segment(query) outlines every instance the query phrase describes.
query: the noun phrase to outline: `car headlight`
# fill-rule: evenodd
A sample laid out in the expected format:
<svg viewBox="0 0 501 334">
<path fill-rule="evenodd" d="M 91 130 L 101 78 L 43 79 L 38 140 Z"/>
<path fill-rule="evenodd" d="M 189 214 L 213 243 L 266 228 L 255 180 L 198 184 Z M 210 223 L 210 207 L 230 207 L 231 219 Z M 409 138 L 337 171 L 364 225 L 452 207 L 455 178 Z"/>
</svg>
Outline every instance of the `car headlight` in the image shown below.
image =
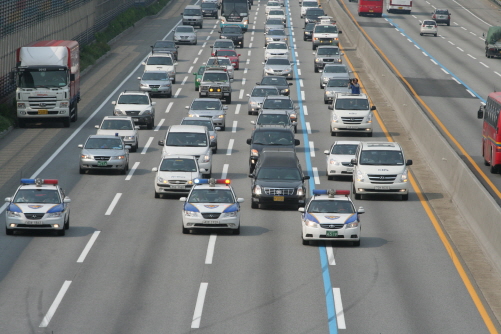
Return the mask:
<svg viewBox="0 0 501 334">
<path fill-rule="evenodd" d="M 187 217 L 199 217 L 199 213 L 194 211 L 191 211 L 183 210 L 184 215 Z"/>
<path fill-rule="evenodd" d="M 304 191 L 302 186 L 299 186 L 297 189 L 297 195 L 300 196 L 304 196 Z"/>
<path fill-rule="evenodd" d="M 201 82 L 201 78 L 199 78 L 195 80 L 198 82 Z"/>
<path fill-rule="evenodd" d="M 63 213 L 61 212 L 54 212 L 52 213 L 47 213 L 47 216 L 45 217 L 50 218 L 59 218 L 63 216 Z"/>
<path fill-rule="evenodd" d="M 285 89 L 281 90 L 281 93 L 288 93 L 289 91 L 289 89 Z"/>
<path fill-rule="evenodd" d="M 134 140 L 135 138 L 135 136 L 124 136 L 124 139 L 129 140 Z"/>
<path fill-rule="evenodd" d="M 327 91 L 324 93 L 328 96 L 334 96 L 335 94 L 335 92 L 333 91 Z"/>
<path fill-rule="evenodd" d="M 210 140 L 213 141 L 215 139 L 215 135 L 210 135 Z"/>
<path fill-rule="evenodd" d="M 315 62 L 319 62 L 323 60 L 320 58 L 315 58 Z"/>
<path fill-rule="evenodd" d="M 364 182 L 364 175 L 361 171 L 357 169 L 356 178 L 356 180 L 360 182 Z"/>
<path fill-rule="evenodd" d="M 408 171 L 407 169 L 402 173 L 401 177 L 401 181 L 404 182 L 408 182 Z"/>
<path fill-rule="evenodd" d="M 26 108 L 26 107 L 25 103 L 23 103 L 19 102 L 18 104 L 17 102 L 17 107 L 22 109 Z"/>
<path fill-rule="evenodd" d="M 93 159 L 92 155 L 81 155 L 81 159 Z"/>
<path fill-rule="evenodd" d="M 232 218 L 237 217 L 237 213 L 235 210 L 234 212 L 230 212 L 222 213 L 220 217 L 221 218 Z"/>
<path fill-rule="evenodd" d="M 144 88 L 148 88 L 150 86 L 148 84 L 140 83 L 140 87 Z"/>
<path fill-rule="evenodd" d="M 254 149 L 252 149 L 250 153 L 250 155 L 254 157 L 258 157 L 259 155 L 259 154 L 258 150 Z"/>
<path fill-rule="evenodd" d="M 287 68 L 282 71 L 283 73 L 287 73 L 291 71 L 291 68 Z"/>
<path fill-rule="evenodd" d="M 258 105 L 258 103 L 254 101 L 251 101 L 250 104 L 251 107 L 257 107 Z"/>
<path fill-rule="evenodd" d="M 7 211 L 7 217 L 12 218 L 21 218 L 23 214 L 19 212 L 9 211 Z"/>
<path fill-rule="evenodd" d="M 115 109 L 114 111 L 114 115 L 126 115 L 126 112 L 120 109 Z"/>
<path fill-rule="evenodd" d="M 266 37 L 266 41 L 271 41 L 274 39 L 271 37 Z"/>
<path fill-rule="evenodd" d="M 307 219 L 305 219 L 304 222 L 306 226 L 314 228 L 318 228 L 319 224 L 314 221 Z"/>
<path fill-rule="evenodd" d="M 346 224 L 346 228 L 355 228 L 359 226 L 360 222 L 359 221 L 356 221 Z"/>
<path fill-rule="evenodd" d="M 152 114 L 152 110 L 151 109 L 147 109 L 143 111 L 142 114 L 144 115 L 148 115 Z"/>
<path fill-rule="evenodd" d="M 266 67 L 264 68 L 265 72 L 271 72 L 274 70 L 270 69 L 272 68 Z"/>
<path fill-rule="evenodd" d="M 330 165 L 336 166 L 340 166 L 341 164 L 341 162 L 333 159 L 330 159 L 329 162 Z"/>
<path fill-rule="evenodd" d="M 123 155 L 118 155 L 120 156 L 116 156 L 117 161 L 118 160 L 122 160 L 125 159 L 125 156 Z"/>
<path fill-rule="evenodd" d="M 306 36 L 307 35 L 311 35 L 311 32 L 307 31 L 305 31 Z"/>
<path fill-rule="evenodd" d="M 261 195 L 261 187 L 258 185 L 257 184 L 254 188 L 253 193 L 256 195 Z"/>
<path fill-rule="evenodd" d="M 221 36 L 220 35 L 221 39 L 227 39 L 229 37 L 225 36 Z"/>
<path fill-rule="evenodd" d="M 291 113 L 289 116 L 292 121 L 295 121 L 297 119 L 297 115 L 295 113 Z"/>
<path fill-rule="evenodd" d="M 175 72 L 173 71 L 169 71 L 168 74 L 168 76 L 174 76 L 175 74 Z"/>
<path fill-rule="evenodd" d="M 69 103 L 70 102 L 60 102 L 60 106 L 61 108 L 65 108 L 68 107 Z"/>
<path fill-rule="evenodd" d="M 226 118 L 225 117 L 225 115 L 223 114 L 221 114 L 216 117 L 220 119 Z"/>
<path fill-rule="evenodd" d="M 339 122 L 339 118 L 337 114 L 333 113 L 335 114 L 332 114 L 331 122 L 335 123 Z"/>
<path fill-rule="evenodd" d="M 167 184 L 168 182 L 168 180 L 161 177 L 157 177 L 157 183 L 163 184 Z"/>
<path fill-rule="evenodd" d="M 329 78 L 327 77 L 323 77 L 322 80 L 324 83 L 328 82 Z"/>
<path fill-rule="evenodd" d="M 170 87 L 170 84 L 164 84 L 162 85 L 160 86 L 162 87 Z"/>
<path fill-rule="evenodd" d="M 284 41 L 288 41 L 288 38 L 286 37 L 285 36 Z"/>
<path fill-rule="evenodd" d="M 367 117 L 367 123 L 372 123 L 372 111 Z"/>
<path fill-rule="evenodd" d="M 210 162 L 210 155 L 204 155 L 202 159 L 203 164 L 204 163 L 206 163 Z"/>
<path fill-rule="evenodd" d="M 342 63 L 342 59 L 340 58 L 336 59 L 335 58 L 335 62 L 340 63 Z"/>
</svg>

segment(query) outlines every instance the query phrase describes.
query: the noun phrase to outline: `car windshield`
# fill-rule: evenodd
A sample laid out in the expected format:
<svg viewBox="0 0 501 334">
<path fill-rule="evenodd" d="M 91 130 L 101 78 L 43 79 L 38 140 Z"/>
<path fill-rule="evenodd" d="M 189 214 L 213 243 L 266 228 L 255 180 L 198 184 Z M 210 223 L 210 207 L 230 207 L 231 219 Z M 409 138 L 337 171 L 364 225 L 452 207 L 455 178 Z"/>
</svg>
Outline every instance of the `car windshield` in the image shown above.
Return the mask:
<svg viewBox="0 0 501 334">
<path fill-rule="evenodd" d="M 192 102 L 190 109 L 193 110 L 221 110 L 222 108 L 221 102 L 219 100 L 211 101 L 207 101 L 201 100 L 203 101 L 196 101 L 196 100 Z"/>
<path fill-rule="evenodd" d="M 222 31 L 223 35 L 224 33 L 237 34 L 241 34 L 242 32 L 241 28 L 239 27 L 224 27 Z"/>
<path fill-rule="evenodd" d="M 228 51 L 218 50 L 217 52 L 217 56 L 224 56 L 222 57 L 227 56 L 236 57 L 237 55 L 238 54 L 234 51 Z"/>
<path fill-rule="evenodd" d="M 257 120 L 257 124 L 264 125 L 283 125 L 288 124 L 290 119 L 288 115 L 284 114 L 261 114 L 261 116 L 259 116 Z"/>
<path fill-rule="evenodd" d="M 303 7 L 319 7 L 318 2 L 314 1 L 304 1 L 302 4 Z"/>
<path fill-rule="evenodd" d="M 301 181 L 301 174 L 297 168 L 287 168 L 279 167 L 281 168 L 269 167 L 264 167 L 259 169 L 257 176 L 257 179 L 266 180 L 273 180 L 296 181 Z"/>
<path fill-rule="evenodd" d="M 290 65 L 290 61 L 288 59 L 280 58 L 269 58 L 266 63 L 266 65 Z"/>
<path fill-rule="evenodd" d="M 279 146 L 281 145 L 288 146 L 292 146 L 294 143 L 294 135 L 289 131 L 260 131 L 255 133 L 252 141 L 254 144 L 267 145 L 275 145 Z"/>
<path fill-rule="evenodd" d="M 327 48 L 318 48 L 317 55 L 339 55 L 339 48 L 329 47 Z"/>
<path fill-rule="evenodd" d="M 362 150 L 360 155 L 360 159 L 359 163 L 362 165 L 404 165 L 403 155 L 401 151 L 396 151 L 374 150 Z"/>
<path fill-rule="evenodd" d="M 150 80 L 165 81 L 169 80 L 169 77 L 168 77 L 166 72 L 153 72 L 155 73 L 149 72 L 145 72 L 142 77 L 142 80 Z"/>
<path fill-rule="evenodd" d="M 286 35 L 284 30 L 274 29 L 270 29 L 267 34 L 269 35 L 278 36 L 284 36 Z"/>
<path fill-rule="evenodd" d="M 280 3 L 276 2 L 269 2 L 265 5 L 269 7 L 274 7 L 281 6 Z"/>
<path fill-rule="evenodd" d="M 20 189 L 16 194 L 15 199 L 14 197 L 13 203 L 53 203 L 51 204 L 61 203 L 60 196 L 57 190 L 41 189 Z"/>
<path fill-rule="evenodd" d="M 175 42 L 171 41 L 157 41 L 154 45 L 153 47 L 156 48 L 175 48 Z"/>
<path fill-rule="evenodd" d="M 338 31 L 337 26 L 333 25 L 316 25 L 314 29 L 314 32 L 317 33 L 337 33 Z"/>
<path fill-rule="evenodd" d="M 122 142 L 120 139 L 112 138 L 89 138 L 86 143 L 84 147 L 86 149 L 106 149 L 123 150 L 123 147 Z"/>
<path fill-rule="evenodd" d="M 176 32 L 187 33 L 193 33 L 194 31 L 193 27 L 178 27 L 176 30 Z"/>
<path fill-rule="evenodd" d="M 201 6 L 202 9 L 217 9 L 217 5 L 214 3 L 202 3 Z"/>
<path fill-rule="evenodd" d="M 291 100 L 289 99 L 271 99 L 267 98 L 264 102 L 263 105 L 263 109 L 291 109 L 293 108 L 293 104 Z"/>
<path fill-rule="evenodd" d="M 207 63 L 207 65 L 231 65 L 231 63 L 229 59 L 227 58 L 210 58 Z"/>
<path fill-rule="evenodd" d="M 269 15 L 276 15 L 285 16 L 285 14 L 283 10 L 270 10 Z"/>
<path fill-rule="evenodd" d="M 226 48 L 233 49 L 234 47 L 234 45 L 232 41 L 218 41 L 216 42 L 215 42 L 213 47 L 216 48 Z"/>
<path fill-rule="evenodd" d="M 171 57 L 153 57 L 153 56 L 148 58 L 147 65 L 173 65 L 173 61 Z"/>
<path fill-rule="evenodd" d="M 198 75 L 202 75 L 205 71 L 205 66 L 201 66 L 198 71 Z"/>
<path fill-rule="evenodd" d="M 354 155 L 356 150 L 358 146 L 357 144 L 337 144 L 332 147 L 331 154 L 340 155 Z"/>
<path fill-rule="evenodd" d="M 167 159 L 164 159 L 161 163 L 159 170 L 160 171 L 169 171 L 190 172 L 197 172 L 197 167 L 195 162 L 194 159 L 180 159 L 171 158 Z"/>
<path fill-rule="evenodd" d="M 167 137 L 166 146 L 173 146 L 196 147 L 203 147 L 208 145 L 207 138 L 206 134 L 202 133 L 190 133 L 174 132 L 170 132 Z"/>
<path fill-rule="evenodd" d="M 349 79 L 345 78 L 347 79 L 329 79 L 327 86 L 328 87 L 347 87 L 349 83 Z"/>
<path fill-rule="evenodd" d="M 115 120 L 114 119 L 108 120 L 104 119 L 102 123 L 100 128 L 106 130 L 133 130 L 133 126 L 130 120 Z"/>
<path fill-rule="evenodd" d="M 228 80 L 228 75 L 225 71 L 225 73 L 211 73 L 207 71 L 204 73 L 203 80 L 201 81 L 210 82 L 227 82 Z"/>
<path fill-rule="evenodd" d="M 309 213 L 354 213 L 355 211 L 353 205 L 349 201 L 331 200 L 314 200 L 310 202 L 307 211 Z"/>
<path fill-rule="evenodd" d="M 277 49 L 284 50 L 288 49 L 287 45 L 284 43 L 269 43 L 267 48 L 270 49 Z"/>
<path fill-rule="evenodd" d="M 200 120 L 186 119 L 182 121 L 181 125 L 198 125 L 207 127 L 208 131 L 215 131 L 213 125 L 213 123 L 209 120 Z"/>
<path fill-rule="evenodd" d="M 423 25 L 430 25 L 435 26 L 436 24 L 436 22 L 434 21 L 425 21 L 424 20 Z"/>
<path fill-rule="evenodd" d="M 279 19 L 271 18 L 266 21 L 266 25 L 283 25 L 283 22 Z"/>
<path fill-rule="evenodd" d="M 262 85 L 270 85 L 287 86 L 288 84 L 286 78 L 282 77 L 264 77 L 261 82 Z M 269 60 L 271 60 L 270 58 Z"/>
<path fill-rule="evenodd" d="M 196 9 L 185 9 L 183 15 L 188 16 L 201 16 L 200 10 Z"/>
<path fill-rule="evenodd" d="M 440 9 L 436 10 L 436 14 L 444 15 L 448 15 L 449 14 L 448 10 L 438 10 Z"/>
<path fill-rule="evenodd" d="M 265 97 L 271 95 L 279 95 L 279 93 L 277 89 L 275 88 L 254 88 L 251 94 L 252 97 Z"/>
<path fill-rule="evenodd" d="M 306 12 L 306 16 L 309 17 L 314 17 L 318 18 L 319 16 L 323 16 L 325 14 L 323 10 L 319 8 L 320 9 L 308 9 Z"/>
<path fill-rule="evenodd" d="M 347 67 L 343 66 L 334 66 L 326 65 L 324 68 L 323 72 L 326 73 L 348 73 L 348 71 Z"/>
<path fill-rule="evenodd" d="M 315 23 L 308 23 L 307 25 L 306 23 L 305 30 L 308 31 L 312 31 L 315 25 Z"/>
<path fill-rule="evenodd" d="M 143 95 L 121 95 L 118 100 L 118 104 L 138 104 L 142 105 L 144 104 L 148 105 L 149 104 L 149 100 L 147 96 Z"/>
<path fill-rule="evenodd" d="M 192 190 L 188 199 L 188 202 L 193 203 L 234 203 L 235 199 L 230 189 L 196 189 L 196 188 Z"/>
<path fill-rule="evenodd" d="M 357 99 L 348 98 L 344 99 L 337 99 L 335 105 L 335 109 L 338 110 L 368 110 L 369 108 L 369 104 L 367 99 Z"/>
</svg>

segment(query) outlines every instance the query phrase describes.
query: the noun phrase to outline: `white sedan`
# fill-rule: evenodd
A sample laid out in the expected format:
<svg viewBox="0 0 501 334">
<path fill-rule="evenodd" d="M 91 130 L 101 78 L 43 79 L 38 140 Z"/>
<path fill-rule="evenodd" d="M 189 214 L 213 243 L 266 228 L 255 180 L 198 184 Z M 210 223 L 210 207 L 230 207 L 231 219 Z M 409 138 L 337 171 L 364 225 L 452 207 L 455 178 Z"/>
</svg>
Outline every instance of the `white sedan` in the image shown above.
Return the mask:
<svg viewBox="0 0 501 334">
<path fill-rule="evenodd" d="M 353 171 L 353 166 L 351 162 L 352 159 L 355 158 L 355 153 L 357 148 L 360 143 L 359 141 L 337 141 L 331 146 L 330 150 L 325 150 L 324 153 L 326 156 L 326 173 L 329 180 L 333 180 L 335 177 L 348 176 L 352 177 Z"/>
</svg>

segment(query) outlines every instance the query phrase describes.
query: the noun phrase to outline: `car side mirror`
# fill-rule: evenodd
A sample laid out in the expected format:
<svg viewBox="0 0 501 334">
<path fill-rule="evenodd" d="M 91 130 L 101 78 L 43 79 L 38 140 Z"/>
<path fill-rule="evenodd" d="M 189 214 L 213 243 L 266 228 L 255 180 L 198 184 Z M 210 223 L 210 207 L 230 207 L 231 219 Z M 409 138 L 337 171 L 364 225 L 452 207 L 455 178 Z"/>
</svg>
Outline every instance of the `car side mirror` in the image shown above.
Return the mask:
<svg viewBox="0 0 501 334">
<path fill-rule="evenodd" d="M 228 106 L 223 106 L 223 110 L 227 110 L 228 108 Z"/>
<path fill-rule="evenodd" d="M 358 163 L 357 164 L 357 159 L 356 158 L 352 158 L 350 162 L 351 162 L 352 165 L 357 165 Z"/>
<path fill-rule="evenodd" d="M 327 150 L 325 150 L 324 153 L 325 155 L 329 155 L 331 153 Z"/>
<path fill-rule="evenodd" d="M 131 146 L 130 145 L 126 145 L 125 148 L 127 150 L 131 150 Z"/>
<path fill-rule="evenodd" d="M 98 125 L 93 126 L 97 129 L 99 129 L 101 127 Z"/>
<path fill-rule="evenodd" d="M 146 62 L 142 62 L 141 64 L 144 65 L 146 65 Z"/>
<path fill-rule="evenodd" d="M 483 102 L 481 102 L 479 109 L 477 112 L 477 118 L 479 119 L 483 119 L 484 115 L 484 111 L 486 104 Z"/>
<path fill-rule="evenodd" d="M 313 55 L 315 55 L 315 52 L 312 52 Z"/>
<path fill-rule="evenodd" d="M 179 201 L 184 202 L 186 202 L 187 198 L 188 197 L 181 197 L 180 196 Z"/>
<path fill-rule="evenodd" d="M 329 110 L 333 110 L 334 108 L 332 104 L 331 103 L 328 107 Z"/>
<path fill-rule="evenodd" d="M 310 176 L 308 175 L 304 175 L 303 178 L 303 182 L 305 180 L 309 180 L 310 178 Z"/>
<path fill-rule="evenodd" d="M 164 146 L 165 144 L 164 140 L 159 140 L 158 143 L 159 146 Z"/>
<path fill-rule="evenodd" d="M 249 179 L 250 178 L 254 178 L 256 176 L 253 174 L 248 174 Z"/>
<path fill-rule="evenodd" d="M 112 105 L 116 105 L 116 101 L 112 101 L 111 103 Z"/>
<path fill-rule="evenodd" d="M 240 54 L 236 55 L 239 57 L 242 55 Z"/>
<path fill-rule="evenodd" d="M 175 64 L 174 62 L 174 66 L 177 66 L 178 65 L 177 61 Z"/>
<path fill-rule="evenodd" d="M 77 148 L 78 147 L 79 148 L 83 148 L 83 144 L 78 144 Z"/>
<path fill-rule="evenodd" d="M 411 166 L 413 163 L 414 162 L 410 159 L 409 158 L 406 162 L 407 167 L 408 166 Z"/>
<path fill-rule="evenodd" d="M 158 170 L 158 168 L 157 167 L 153 167 L 152 170 L 152 172 L 157 172 Z"/>
<path fill-rule="evenodd" d="M 139 130 L 140 128 L 140 126 L 134 126 L 135 131 L 136 130 Z"/>
<path fill-rule="evenodd" d="M 247 97 L 250 97 L 250 94 L 246 94 Z"/>
<path fill-rule="evenodd" d="M 292 83 L 288 83 L 289 86 L 292 86 L 294 84 Z"/>
<path fill-rule="evenodd" d="M 256 125 L 256 122 L 254 121 L 250 121 L 250 124 L 255 125 Z"/>
<path fill-rule="evenodd" d="M 295 146 L 301 145 L 300 144 L 300 140 L 299 139 L 295 139 L 294 142 Z"/>
<path fill-rule="evenodd" d="M 154 106 L 156 105 L 156 102 L 152 102 L 151 105 Z"/>
<path fill-rule="evenodd" d="M 359 207 L 357 211 L 358 214 L 362 214 L 365 213 L 365 209 L 363 207 Z"/>
<path fill-rule="evenodd" d="M 250 146 L 252 141 L 251 138 L 248 138 L 246 142 L 247 142 L 248 146 L 249 144 Z"/>
<path fill-rule="evenodd" d="M 210 46 L 210 48 L 213 48 L 213 46 Z"/>
<path fill-rule="evenodd" d="M 305 208 L 303 207 L 301 207 L 299 208 L 298 209 L 299 212 L 304 212 L 305 210 Z"/>
<path fill-rule="evenodd" d="M 234 79 L 230 79 L 230 83 L 234 82 Z"/>
<path fill-rule="evenodd" d="M 339 34 L 343 32 L 341 31 L 340 29 L 338 32 Z"/>
<path fill-rule="evenodd" d="M 372 111 L 376 110 L 376 106 L 372 106 L 371 108 L 371 112 Z"/>
</svg>

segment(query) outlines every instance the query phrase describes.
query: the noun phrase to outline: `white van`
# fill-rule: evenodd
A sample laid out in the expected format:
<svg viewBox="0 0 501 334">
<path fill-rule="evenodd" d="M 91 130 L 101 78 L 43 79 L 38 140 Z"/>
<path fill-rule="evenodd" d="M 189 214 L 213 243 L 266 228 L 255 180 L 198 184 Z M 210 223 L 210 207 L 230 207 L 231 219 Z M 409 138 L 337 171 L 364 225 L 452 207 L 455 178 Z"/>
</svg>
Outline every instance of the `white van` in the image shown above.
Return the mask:
<svg viewBox="0 0 501 334">
<path fill-rule="evenodd" d="M 171 125 L 166 132 L 165 140 L 159 140 L 158 145 L 163 146 L 162 156 L 171 155 L 187 155 L 194 156 L 198 159 L 198 163 L 200 170 L 204 178 L 209 178 L 211 174 L 212 164 L 212 147 L 215 147 L 216 143 L 210 141 L 210 136 L 206 126 L 192 125 Z"/>
<path fill-rule="evenodd" d="M 330 120 L 330 127 L 331 135 L 334 136 L 340 133 L 357 133 L 362 135 L 365 134 L 369 137 L 372 137 L 373 130 L 372 123 L 373 113 L 372 111 L 377 109 L 374 105 L 370 107 L 367 95 L 363 93 L 359 94 L 343 93 L 339 92 L 334 95 L 332 103 L 328 108 L 332 110 Z"/>
<path fill-rule="evenodd" d="M 356 199 L 361 199 L 361 196 L 366 194 L 375 195 L 401 195 L 402 200 L 408 200 L 408 190 L 409 186 L 408 177 L 408 166 L 412 165 L 412 160 L 405 160 L 403 150 L 399 144 L 395 142 L 361 142 L 358 147 L 354 158 L 350 161 L 354 165 L 353 178 L 353 193 Z"/>
</svg>

